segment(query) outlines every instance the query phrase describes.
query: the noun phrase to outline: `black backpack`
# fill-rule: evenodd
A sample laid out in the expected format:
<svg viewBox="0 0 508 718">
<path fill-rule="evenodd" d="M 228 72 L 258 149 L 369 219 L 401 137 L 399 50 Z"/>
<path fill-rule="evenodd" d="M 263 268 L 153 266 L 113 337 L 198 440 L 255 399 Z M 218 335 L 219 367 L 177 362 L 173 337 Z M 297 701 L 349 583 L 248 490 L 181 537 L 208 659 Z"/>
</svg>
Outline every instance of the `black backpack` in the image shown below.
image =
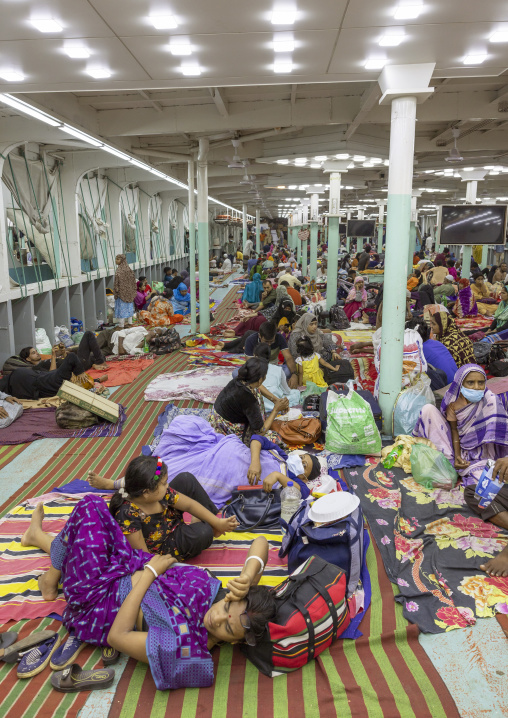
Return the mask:
<svg viewBox="0 0 508 718">
<path fill-rule="evenodd" d="M 317 394 L 313 394 L 307 396 L 304 400 L 302 407 L 302 411 L 306 412 L 309 411 L 320 412 L 320 396 Z"/>
<path fill-rule="evenodd" d="M 491 349 L 493 349 L 493 345 L 488 342 L 480 341 L 473 343 L 473 350 L 476 363 L 487 365 L 491 360 Z"/>
<path fill-rule="evenodd" d="M 337 304 L 334 304 L 329 311 L 329 322 L 331 327 L 336 330 L 344 330 L 350 327 L 350 323 L 345 312 L 343 308 Z"/>
<path fill-rule="evenodd" d="M 180 337 L 176 329 L 170 327 L 165 329 L 164 333 L 153 338 L 150 343 L 149 350 L 157 355 L 169 354 L 180 349 L 181 347 L 181 342 Z"/>
</svg>

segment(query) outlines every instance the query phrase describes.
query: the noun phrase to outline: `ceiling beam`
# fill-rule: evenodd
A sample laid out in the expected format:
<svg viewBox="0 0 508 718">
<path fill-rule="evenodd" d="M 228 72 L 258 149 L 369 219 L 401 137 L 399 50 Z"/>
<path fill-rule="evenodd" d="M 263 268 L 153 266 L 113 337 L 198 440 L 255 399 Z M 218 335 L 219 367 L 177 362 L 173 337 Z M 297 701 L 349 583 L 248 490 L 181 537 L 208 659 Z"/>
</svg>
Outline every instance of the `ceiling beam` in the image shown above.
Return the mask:
<svg viewBox="0 0 508 718">
<path fill-rule="evenodd" d="M 362 96 L 360 109 L 351 123 L 348 127 L 345 134 L 345 139 L 349 140 L 369 113 L 380 98 L 382 93 L 378 83 L 376 82 L 370 89 L 366 90 Z"/>
<path fill-rule="evenodd" d="M 223 117 L 228 117 L 229 115 L 228 102 L 226 98 L 224 90 L 219 88 L 209 88 L 210 95 L 211 95 L 214 102 L 219 113 Z"/>
<path fill-rule="evenodd" d="M 491 101 L 490 105 L 494 107 L 498 105 L 501 102 L 507 101 L 508 99 L 508 85 L 505 85 L 497 92 L 495 98 Z"/>
<path fill-rule="evenodd" d="M 139 93 L 142 97 L 148 101 L 157 112 L 162 112 L 163 110 L 162 106 L 157 102 L 153 100 L 149 97 L 148 93 L 140 89 Z"/>
</svg>

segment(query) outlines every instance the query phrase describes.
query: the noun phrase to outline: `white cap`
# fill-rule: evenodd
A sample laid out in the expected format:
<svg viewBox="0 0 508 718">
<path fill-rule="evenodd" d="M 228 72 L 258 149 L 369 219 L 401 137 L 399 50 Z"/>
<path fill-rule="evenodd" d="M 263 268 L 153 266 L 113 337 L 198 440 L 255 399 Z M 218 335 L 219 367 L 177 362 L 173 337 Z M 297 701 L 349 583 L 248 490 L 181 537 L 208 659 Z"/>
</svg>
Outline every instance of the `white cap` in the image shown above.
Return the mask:
<svg viewBox="0 0 508 718">
<path fill-rule="evenodd" d="M 454 280 L 453 276 L 449 274 L 447 275 L 446 275 L 445 279 L 451 282 L 455 281 Z"/>
</svg>

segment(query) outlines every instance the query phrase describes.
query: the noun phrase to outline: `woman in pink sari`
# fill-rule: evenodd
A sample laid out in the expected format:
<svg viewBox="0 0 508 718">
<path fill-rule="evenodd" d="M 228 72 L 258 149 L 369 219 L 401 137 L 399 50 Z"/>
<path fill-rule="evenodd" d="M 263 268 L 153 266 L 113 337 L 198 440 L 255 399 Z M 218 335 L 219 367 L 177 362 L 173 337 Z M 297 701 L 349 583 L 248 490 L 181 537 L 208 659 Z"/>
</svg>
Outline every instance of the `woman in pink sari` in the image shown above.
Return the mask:
<svg viewBox="0 0 508 718">
<path fill-rule="evenodd" d="M 345 305 L 344 310 L 350 322 L 351 321 L 361 321 L 363 311 L 367 305 L 367 293 L 365 289 L 363 277 L 357 276 L 354 282 L 354 286 L 350 291 L 345 301 Z"/>
</svg>

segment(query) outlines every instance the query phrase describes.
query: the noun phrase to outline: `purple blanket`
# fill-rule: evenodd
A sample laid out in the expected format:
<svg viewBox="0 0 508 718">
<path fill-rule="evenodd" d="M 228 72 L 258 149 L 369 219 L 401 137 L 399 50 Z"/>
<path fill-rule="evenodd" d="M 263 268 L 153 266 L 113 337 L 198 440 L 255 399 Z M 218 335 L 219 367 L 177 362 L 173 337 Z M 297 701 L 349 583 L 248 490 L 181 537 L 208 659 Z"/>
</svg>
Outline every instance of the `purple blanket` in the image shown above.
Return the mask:
<svg viewBox="0 0 508 718">
<path fill-rule="evenodd" d="M 125 408 L 119 404 L 120 415 L 118 423 L 103 422 L 87 428 L 79 429 L 61 429 L 56 423 L 55 414 L 56 408 L 29 409 L 24 411 L 21 417 L 14 422 L 8 427 L 0 430 L 0 445 L 13 445 L 30 442 L 42 438 L 92 438 L 115 437 L 120 435 L 126 418 Z"/>
</svg>

